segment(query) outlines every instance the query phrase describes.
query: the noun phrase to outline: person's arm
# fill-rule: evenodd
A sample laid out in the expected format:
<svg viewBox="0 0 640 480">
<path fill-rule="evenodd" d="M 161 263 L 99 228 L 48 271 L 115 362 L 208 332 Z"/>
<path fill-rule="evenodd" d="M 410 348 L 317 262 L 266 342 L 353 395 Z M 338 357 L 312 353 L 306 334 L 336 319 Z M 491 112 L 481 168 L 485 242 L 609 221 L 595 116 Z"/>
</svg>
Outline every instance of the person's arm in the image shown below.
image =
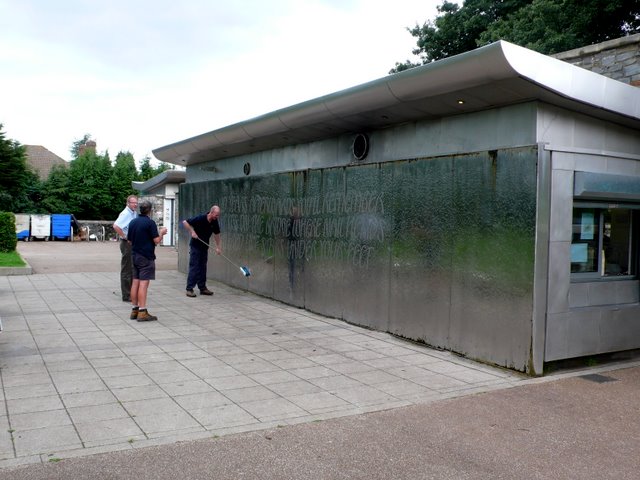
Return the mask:
<svg viewBox="0 0 640 480">
<path fill-rule="evenodd" d="M 120 239 L 126 239 L 127 237 L 123 230 L 124 222 L 124 212 L 121 212 L 116 220 L 113 225 L 114 230 L 118 234 Z"/>
<path fill-rule="evenodd" d="M 221 235 L 219 234 L 214 234 L 214 240 L 216 245 L 216 249 L 215 250 L 217 255 L 220 255 L 222 251 L 221 240 Z"/>
<path fill-rule="evenodd" d="M 198 236 L 194 229 L 193 228 L 187 221 L 188 220 L 183 220 L 182 225 L 189 231 L 192 238 L 198 238 Z"/>
<path fill-rule="evenodd" d="M 123 230 L 118 225 L 114 223 L 113 226 L 114 229 L 121 239 L 126 239 L 126 235 L 125 235 Z"/>
<path fill-rule="evenodd" d="M 161 242 L 163 237 L 167 232 L 168 231 L 166 227 L 161 227 L 159 231 L 159 235 L 153 239 L 154 243 L 157 245 Z"/>
</svg>

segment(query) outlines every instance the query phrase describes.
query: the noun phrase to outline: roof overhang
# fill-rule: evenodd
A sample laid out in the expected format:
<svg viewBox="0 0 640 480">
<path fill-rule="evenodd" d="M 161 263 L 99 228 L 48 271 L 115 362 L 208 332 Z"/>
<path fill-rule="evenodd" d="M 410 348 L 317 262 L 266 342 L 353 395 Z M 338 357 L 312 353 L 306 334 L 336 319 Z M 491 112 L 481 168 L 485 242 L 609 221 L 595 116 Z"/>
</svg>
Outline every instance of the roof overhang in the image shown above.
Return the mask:
<svg viewBox="0 0 640 480">
<path fill-rule="evenodd" d="M 184 166 L 296 144 L 320 140 L 338 135 L 384 128 L 411 121 L 449 116 L 530 101 L 538 100 L 633 128 L 640 128 L 640 89 L 504 41 L 499 41 L 478 49 L 408 70 L 272 112 L 153 150 L 154 155 L 161 161 Z"/>
<path fill-rule="evenodd" d="M 184 183 L 186 178 L 186 174 L 184 170 L 166 170 L 144 182 L 132 181 L 132 188 L 138 191 L 150 194 L 154 194 L 158 190 L 168 184 L 177 184 Z"/>
</svg>

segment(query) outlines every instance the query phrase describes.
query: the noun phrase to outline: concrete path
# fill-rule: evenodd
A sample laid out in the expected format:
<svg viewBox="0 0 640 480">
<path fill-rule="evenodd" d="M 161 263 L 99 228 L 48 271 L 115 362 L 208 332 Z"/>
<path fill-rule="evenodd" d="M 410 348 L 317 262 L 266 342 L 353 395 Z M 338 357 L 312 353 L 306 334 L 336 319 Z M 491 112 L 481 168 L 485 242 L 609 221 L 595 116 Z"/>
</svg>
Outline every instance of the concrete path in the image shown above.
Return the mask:
<svg viewBox="0 0 640 480">
<path fill-rule="evenodd" d="M 640 368 L 636 367 L 599 374 L 610 381 L 597 383 L 581 375 L 491 392 L 373 413 L 189 442 L 176 443 L 65 460 L 15 469 L 0 470 L 3 480 L 135 479 L 163 480 L 186 479 L 222 479 L 371 480 L 462 479 L 637 480 L 640 467 L 640 427 L 637 398 L 640 381 Z"/>
<path fill-rule="evenodd" d="M 540 474 L 520 478 L 590 478 L 573 474 L 587 467 L 615 464 L 620 478 L 638 466 L 640 399 L 638 362 L 633 359 L 619 364 L 536 379 L 488 366 L 325 317 L 213 283 L 214 297 L 184 297 L 184 275 L 174 270 L 160 270 L 150 289 L 149 309 L 160 321 L 142 324 L 128 319 L 129 306 L 120 301 L 117 246 L 88 244 L 117 265 L 109 271 L 78 271 L 78 266 L 66 261 L 66 272 L 0 277 L 0 308 L 5 330 L 0 335 L 0 379 L 4 401 L 0 403 L 0 477 L 8 478 L 512 478 L 528 460 Z M 548 477 L 550 455 L 560 466 L 562 451 L 572 454 L 579 469 Z M 606 432 L 606 444 L 616 447 L 596 463 L 591 453 Z M 62 249 L 70 256 L 74 243 L 55 242 L 28 247 Z M 578 376 L 597 373 L 612 381 L 600 383 Z M 85 255 L 84 266 L 98 263 Z M 590 431 L 594 419 L 599 429 Z M 170 257 L 172 249 L 160 249 Z"/>
<path fill-rule="evenodd" d="M 21 256 L 28 262 L 35 274 L 81 272 L 120 272 L 120 254 L 118 242 L 97 242 L 93 241 L 71 242 L 51 241 L 47 242 L 41 241 L 24 242 L 20 241 L 17 245 L 17 249 Z M 156 269 L 161 270 L 177 270 L 177 250 L 172 247 L 156 247 Z"/>
</svg>

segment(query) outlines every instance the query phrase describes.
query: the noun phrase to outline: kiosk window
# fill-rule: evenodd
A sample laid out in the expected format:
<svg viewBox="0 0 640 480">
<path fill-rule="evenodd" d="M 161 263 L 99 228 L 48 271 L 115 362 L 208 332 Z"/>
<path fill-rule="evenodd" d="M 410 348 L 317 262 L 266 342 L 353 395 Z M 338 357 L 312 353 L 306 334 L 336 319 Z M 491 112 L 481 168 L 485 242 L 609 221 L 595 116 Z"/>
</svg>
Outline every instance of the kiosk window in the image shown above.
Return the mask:
<svg viewBox="0 0 640 480">
<path fill-rule="evenodd" d="M 573 210 L 573 224 L 571 250 L 571 272 L 576 277 L 606 277 L 629 276 L 636 274 L 634 262 L 635 252 L 633 234 L 633 222 L 638 210 L 609 205 L 600 207 L 599 206 L 576 206 Z"/>
</svg>

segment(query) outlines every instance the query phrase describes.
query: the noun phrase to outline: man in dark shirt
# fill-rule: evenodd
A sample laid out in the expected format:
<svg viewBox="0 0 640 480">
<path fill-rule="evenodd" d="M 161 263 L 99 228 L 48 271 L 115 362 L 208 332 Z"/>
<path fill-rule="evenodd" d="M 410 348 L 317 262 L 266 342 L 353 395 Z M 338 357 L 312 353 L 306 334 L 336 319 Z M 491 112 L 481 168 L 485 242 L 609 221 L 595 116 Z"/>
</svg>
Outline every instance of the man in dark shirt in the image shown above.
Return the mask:
<svg viewBox="0 0 640 480">
<path fill-rule="evenodd" d="M 156 316 L 149 314 L 146 304 L 148 288 L 151 280 L 155 280 L 155 246 L 161 242 L 163 236 L 168 232 L 164 226 L 159 231 L 155 222 L 148 217 L 151 210 L 151 203 L 145 200 L 139 205 L 140 215 L 131 221 L 129 225 L 127 238 L 131 245 L 133 269 L 133 277 L 131 289 L 131 296 L 132 308 L 130 319 L 135 319 L 140 322 L 157 320 Z"/>
<path fill-rule="evenodd" d="M 197 285 L 200 291 L 201 295 L 213 295 L 213 292 L 208 289 L 206 285 L 207 277 L 208 245 L 211 236 L 213 233 L 216 246 L 215 248 L 216 254 L 220 255 L 222 251 L 221 248 L 220 227 L 218 221 L 220 214 L 220 207 L 214 204 L 208 213 L 198 215 L 183 221 L 183 225 L 189 232 L 191 236 L 189 258 L 189 266 L 186 289 L 186 295 L 189 297 L 197 297 L 193 288 Z"/>
</svg>

